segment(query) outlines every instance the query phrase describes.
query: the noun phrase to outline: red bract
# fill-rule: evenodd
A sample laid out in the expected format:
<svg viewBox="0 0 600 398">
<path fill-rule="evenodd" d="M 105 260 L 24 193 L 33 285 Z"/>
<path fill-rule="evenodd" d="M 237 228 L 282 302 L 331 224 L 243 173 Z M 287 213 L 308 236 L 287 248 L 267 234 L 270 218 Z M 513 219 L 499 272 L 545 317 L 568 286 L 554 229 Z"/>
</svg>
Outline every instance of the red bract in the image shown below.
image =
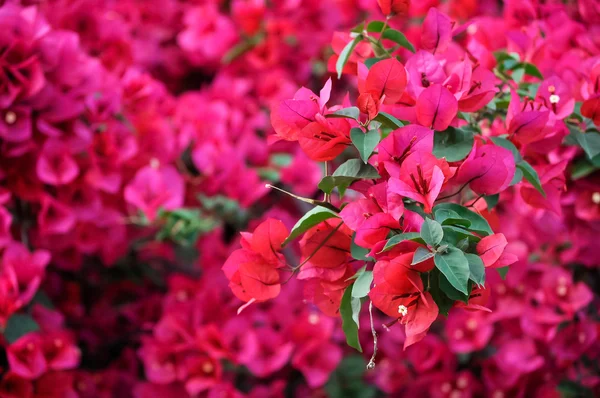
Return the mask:
<svg viewBox="0 0 600 398">
<path fill-rule="evenodd" d="M 446 180 L 451 174 L 447 162 L 434 156 L 427 152 L 418 151 L 413 153 L 405 158 L 400 166 L 394 163 L 390 163 L 386 164 L 386 168 L 391 177 L 389 181 L 389 190 L 399 195 L 410 198 L 424 205 L 424 211 L 430 212 Z"/>
<path fill-rule="evenodd" d="M 422 91 L 418 97 L 416 104 L 416 116 L 419 124 L 430 128 L 437 131 L 442 131 L 447 128 L 456 116 L 458 109 L 458 103 L 456 99 L 448 89 L 438 84 L 433 84 Z"/>
<path fill-rule="evenodd" d="M 442 53 L 446 50 L 452 38 L 452 23 L 449 17 L 441 13 L 435 8 L 431 8 L 428 12 L 423 24 L 420 44 L 422 49 L 432 52 L 434 55 L 437 52 Z"/>
<path fill-rule="evenodd" d="M 280 279 L 278 269 L 286 265 L 280 252 L 281 245 L 288 235 L 288 231 L 281 221 L 269 219 L 255 229 L 253 234 L 246 233 L 243 238 L 245 248 L 233 252 L 223 266 L 223 270 L 235 295 L 243 301 L 257 300 L 262 301 L 276 297 L 280 291 Z"/>
<path fill-rule="evenodd" d="M 492 195 L 502 191 L 506 189 L 512 181 L 515 171 L 515 163 L 513 155 L 509 150 L 492 144 L 485 145 L 476 145 L 474 149 L 461 165 L 456 174 L 455 179 L 458 184 L 468 184 L 473 191 L 479 194 Z"/>
</svg>

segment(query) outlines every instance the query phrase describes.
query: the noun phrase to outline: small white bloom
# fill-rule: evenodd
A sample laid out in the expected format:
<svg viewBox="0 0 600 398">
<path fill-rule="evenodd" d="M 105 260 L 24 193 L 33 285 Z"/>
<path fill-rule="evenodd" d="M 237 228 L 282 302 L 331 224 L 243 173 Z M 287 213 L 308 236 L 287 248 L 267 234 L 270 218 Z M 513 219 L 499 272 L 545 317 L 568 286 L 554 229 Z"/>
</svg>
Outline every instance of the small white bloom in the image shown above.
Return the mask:
<svg viewBox="0 0 600 398">
<path fill-rule="evenodd" d="M 552 104 L 555 104 L 559 102 L 560 101 L 560 97 L 558 95 L 554 94 L 550 95 L 549 99 Z"/>
<path fill-rule="evenodd" d="M 9 111 L 5 113 L 5 117 L 4 117 L 6 124 L 10 125 L 14 124 L 17 120 L 17 116 L 15 112 Z"/>
<path fill-rule="evenodd" d="M 406 316 L 408 312 L 408 311 L 407 307 L 403 305 L 399 305 L 398 309 L 398 313 L 402 315 L 402 316 Z"/>
</svg>

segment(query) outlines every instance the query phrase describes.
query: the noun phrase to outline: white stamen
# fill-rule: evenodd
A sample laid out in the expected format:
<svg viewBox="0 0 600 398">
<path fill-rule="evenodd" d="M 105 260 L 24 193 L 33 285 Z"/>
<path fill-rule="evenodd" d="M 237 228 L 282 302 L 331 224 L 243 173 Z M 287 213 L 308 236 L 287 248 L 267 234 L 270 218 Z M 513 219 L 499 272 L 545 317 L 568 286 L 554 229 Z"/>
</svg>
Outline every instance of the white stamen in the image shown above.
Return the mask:
<svg viewBox="0 0 600 398">
<path fill-rule="evenodd" d="M 592 202 L 595 204 L 600 204 L 600 192 L 594 192 L 592 195 Z"/>
<path fill-rule="evenodd" d="M 152 158 L 150 161 L 150 167 L 155 168 L 153 169 L 158 169 L 160 166 L 160 161 L 156 158 Z"/>
<path fill-rule="evenodd" d="M 318 324 L 320 318 L 318 314 L 314 313 L 311 313 L 308 318 L 308 322 L 312 325 L 314 325 Z"/>
<path fill-rule="evenodd" d="M 398 313 L 402 315 L 402 316 L 406 316 L 408 312 L 408 311 L 407 307 L 403 305 L 399 305 L 398 309 Z"/>
<path fill-rule="evenodd" d="M 17 120 L 17 116 L 15 112 L 11 111 L 9 111 L 5 113 L 5 117 L 4 117 L 6 124 L 10 125 L 14 124 Z"/>
<path fill-rule="evenodd" d="M 556 104 L 560 101 L 560 97 L 558 95 L 554 94 L 553 94 L 551 95 L 550 95 L 549 99 L 552 104 Z"/>
</svg>

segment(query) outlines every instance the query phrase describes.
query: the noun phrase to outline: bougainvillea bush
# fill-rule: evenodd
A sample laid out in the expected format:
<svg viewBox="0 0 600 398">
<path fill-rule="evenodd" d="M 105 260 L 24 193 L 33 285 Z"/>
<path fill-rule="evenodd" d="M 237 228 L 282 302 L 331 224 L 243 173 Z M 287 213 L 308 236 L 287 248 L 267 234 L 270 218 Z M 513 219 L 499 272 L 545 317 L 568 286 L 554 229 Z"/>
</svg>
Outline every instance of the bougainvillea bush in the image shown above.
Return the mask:
<svg viewBox="0 0 600 398">
<path fill-rule="evenodd" d="M 600 395 L 600 317 L 600 5 L 599 1 L 465 0 L 282 1 L 244 0 L 199 2 L 131 0 L 0 0 L 0 398 L 191 397 L 591 397 Z"/>
</svg>

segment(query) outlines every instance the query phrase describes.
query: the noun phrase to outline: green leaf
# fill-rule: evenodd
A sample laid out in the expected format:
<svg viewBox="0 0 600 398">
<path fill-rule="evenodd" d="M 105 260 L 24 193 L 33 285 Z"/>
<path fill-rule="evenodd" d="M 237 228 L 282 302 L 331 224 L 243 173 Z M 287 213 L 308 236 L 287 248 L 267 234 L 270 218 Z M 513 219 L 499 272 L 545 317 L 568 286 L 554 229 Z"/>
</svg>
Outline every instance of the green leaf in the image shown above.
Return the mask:
<svg viewBox="0 0 600 398">
<path fill-rule="evenodd" d="M 391 28 L 389 28 L 383 32 L 381 36 L 382 39 L 387 39 L 392 41 L 404 48 L 405 48 L 414 53 L 416 52 L 414 47 L 402 32 Z"/>
<path fill-rule="evenodd" d="M 512 142 L 505 138 L 499 137 L 491 137 L 491 140 L 497 145 L 509 150 L 513 153 L 513 158 L 514 156 L 515 163 L 519 163 L 522 159 L 521 155 L 516 147 Z"/>
<path fill-rule="evenodd" d="M 336 70 L 338 79 L 340 79 L 342 75 L 344 67 L 352 53 L 357 44 L 361 42 L 364 37 L 359 33 L 356 37 L 343 48 L 336 63 Z"/>
<path fill-rule="evenodd" d="M 408 232 L 406 233 L 402 233 L 392 236 L 386 243 L 384 247 L 381 252 L 387 251 L 404 241 L 409 240 L 416 241 L 420 243 L 426 243 L 422 239 L 419 233 L 415 232 Z"/>
<path fill-rule="evenodd" d="M 373 271 L 362 271 L 358 276 L 356 280 L 353 285 L 352 292 L 351 294 L 353 298 L 362 298 L 367 296 L 371 288 L 371 284 L 373 280 Z"/>
<path fill-rule="evenodd" d="M 470 273 L 469 278 L 475 283 L 480 286 L 483 286 L 485 281 L 485 268 L 483 262 L 479 256 L 475 254 L 469 253 L 465 253 L 465 258 L 466 256 L 468 262 Z"/>
<path fill-rule="evenodd" d="M 440 209 L 436 214 L 436 220 L 440 222 L 443 225 L 458 225 L 462 226 L 466 228 L 470 227 L 471 223 L 469 220 L 463 218 L 456 212 L 452 210 L 448 209 Z"/>
<path fill-rule="evenodd" d="M 271 155 L 270 160 L 273 165 L 280 167 L 287 167 L 292 163 L 293 159 L 291 155 L 286 153 L 278 153 Z"/>
<path fill-rule="evenodd" d="M 331 193 L 335 187 L 345 189 L 353 182 L 360 179 L 376 179 L 380 177 L 376 169 L 372 165 L 363 163 L 360 159 L 350 159 L 337 168 L 331 176 L 327 176 L 322 179 L 318 185 L 319 189 L 327 193 Z"/>
<path fill-rule="evenodd" d="M 470 245 L 470 241 L 468 237 L 458 240 L 455 246 L 460 250 L 464 252 L 468 251 Z"/>
<path fill-rule="evenodd" d="M 352 142 L 359 152 L 361 159 L 366 163 L 376 147 L 379 143 L 381 137 L 377 130 L 370 130 L 365 133 L 359 128 L 352 128 L 350 134 Z"/>
<path fill-rule="evenodd" d="M 367 26 L 367 32 L 374 33 L 379 33 L 383 30 L 386 25 L 384 22 L 380 21 L 371 21 Z"/>
<path fill-rule="evenodd" d="M 434 257 L 435 253 L 431 252 L 427 249 L 422 247 L 418 247 L 413 256 L 413 259 L 411 265 L 415 265 L 425 261 L 433 257 Z"/>
<path fill-rule="evenodd" d="M 380 111 L 374 119 L 376 121 L 380 122 L 383 126 L 388 127 L 394 130 L 404 126 L 404 123 L 392 115 L 385 112 Z"/>
<path fill-rule="evenodd" d="M 509 267 L 507 266 L 503 267 L 497 268 L 496 269 L 501 278 L 504 280 L 506 279 L 506 276 L 509 270 Z"/>
<path fill-rule="evenodd" d="M 443 230 L 441 225 L 437 221 L 426 218 L 422 225 L 420 234 L 426 244 L 430 246 L 435 247 L 442 241 L 443 237 Z"/>
<path fill-rule="evenodd" d="M 483 197 L 486 202 L 488 211 L 494 208 L 497 204 L 499 200 L 499 194 L 494 194 L 496 195 L 487 195 Z"/>
<path fill-rule="evenodd" d="M 523 176 L 523 172 L 520 168 L 516 168 L 515 171 L 515 173 L 511 181 L 512 182 L 508 185 L 511 186 L 518 184 L 522 180 Z"/>
<path fill-rule="evenodd" d="M 370 250 L 357 245 L 355 242 L 355 239 L 356 233 L 353 233 L 351 244 L 351 255 L 354 259 L 362 261 L 376 261 L 372 258 L 367 256 L 370 252 Z"/>
<path fill-rule="evenodd" d="M 452 308 L 454 301 L 448 298 L 446 294 L 440 289 L 439 284 L 439 280 L 442 275 L 441 274 L 438 269 L 435 268 L 427 274 L 422 274 L 422 276 L 427 276 L 424 281 L 424 285 L 429 287 L 429 291 L 434 301 L 438 307 L 440 314 L 447 316 L 449 311 Z"/>
<path fill-rule="evenodd" d="M 378 390 L 372 386 L 366 384 L 363 376 L 366 370 L 366 363 L 364 358 L 359 355 L 346 355 L 339 364 L 336 369 L 331 375 L 324 388 L 329 398 L 375 398 Z"/>
<path fill-rule="evenodd" d="M 292 229 L 289 236 L 285 240 L 282 245 L 283 246 L 287 245 L 291 241 L 299 236 L 311 228 L 328 219 L 332 218 L 336 218 L 339 216 L 334 212 L 326 208 L 318 206 L 314 208 L 309 211 L 301 218 L 297 222 Z"/>
<path fill-rule="evenodd" d="M 359 341 L 358 332 L 358 313 L 360 310 L 360 299 L 352 297 L 353 284 L 347 287 L 342 298 L 340 309 L 340 313 L 342 320 L 342 328 L 346 338 L 347 344 L 362 353 L 362 348 Z"/>
<path fill-rule="evenodd" d="M 443 225 L 444 237 L 444 242 L 449 243 L 454 246 L 458 245 L 460 241 L 466 239 L 470 242 L 478 243 L 481 239 L 466 229 L 459 227 L 451 225 Z"/>
<path fill-rule="evenodd" d="M 539 176 L 536 170 L 527 162 L 523 160 L 515 166 L 522 171 L 524 176 L 527 181 L 531 183 L 542 196 L 546 197 L 545 192 L 541 184 Z"/>
<path fill-rule="evenodd" d="M 524 74 L 542 79 L 543 79 L 543 76 L 539 70 L 536 66 L 530 63 L 526 62 L 522 62 L 511 68 L 515 72 L 522 69 Z M 517 81 L 516 78 L 515 81 Z"/>
<path fill-rule="evenodd" d="M 596 156 L 600 154 L 600 134 L 594 132 L 590 132 L 586 133 L 582 132 L 578 126 L 574 126 L 570 124 L 566 124 L 571 134 L 567 138 L 576 142 L 584 151 L 590 160 Z"/>
<path fill-rule="evenodd" d="M 353 106 L 354 107 L 349 107 L 340 109 L 324 116 L 327 118 L 347 118 L 355 120 L 359 120 L 360 112 L 358 108 Z"/>
<path fill-rule="evenodd" d="M 450 127 L 442 132 L 434 132 L 434 143 L 433 154 L 438 158 L 444 158 L 449 162 L 455 162 L 464 159 L 472 150 L 474 141 L 473 132 L 467 129 Z"/>
<path fill-rule="evenodd" d="M 6 340 L 11 344 L 17 340 L 21 337 L 28 333 L 37 331 L 40 329 L 38 324 L 30 315 L 24 314 L 13 314 L 8 320 L 6 327 L 3 334 Z"/>
<path fill-rule="evenodd" d="M 455 289 L 465 294 L 468 294 L 468 281 L 470 272 L 469 268 L 469 264 L 463 252 L 454 247 L 450 246 L 445 253 L 437 253 L 434 257 L 435 265 Z"/>
<path fill-rule="evenodd" d="M 466 294 L 459 291 L 452 286 L 444 274 L 439 274 L 439 286 L 442 291 L 450 300 L 455 301 L 461 301 L 468 304 L 469 294 L 471 293 L 467 292 Z"/>
<path fill-rule="evenodd" d="M 367 67 L 369 69 L 376 63 L 380 61 L 382 59 L 374 57 L 373 58 L 369 58 L 364 61 L 364 63 Z"/>
<path fill-rule="evenodd" d="M 562 398 L 590 398 L 594 397 L 593 391 L 589 388 L 575 381 L 567 380 L 563 380 L 558 384 L 557 388 Z"/>
<path fill-rule="evenodd" d="M 472 224 L 467 228 L 470 230 L 485 236 L 494 234 L 492 230 L 485 218 L 463 206 L 457 204 L 451 203 L 441 203 L 434 207 L 433 211 L 435 218 L 439 220 L 437 213 L 442 210 L 452 210 L 458 214 L 462 218 L 468 220 Z"/>
</svg>

